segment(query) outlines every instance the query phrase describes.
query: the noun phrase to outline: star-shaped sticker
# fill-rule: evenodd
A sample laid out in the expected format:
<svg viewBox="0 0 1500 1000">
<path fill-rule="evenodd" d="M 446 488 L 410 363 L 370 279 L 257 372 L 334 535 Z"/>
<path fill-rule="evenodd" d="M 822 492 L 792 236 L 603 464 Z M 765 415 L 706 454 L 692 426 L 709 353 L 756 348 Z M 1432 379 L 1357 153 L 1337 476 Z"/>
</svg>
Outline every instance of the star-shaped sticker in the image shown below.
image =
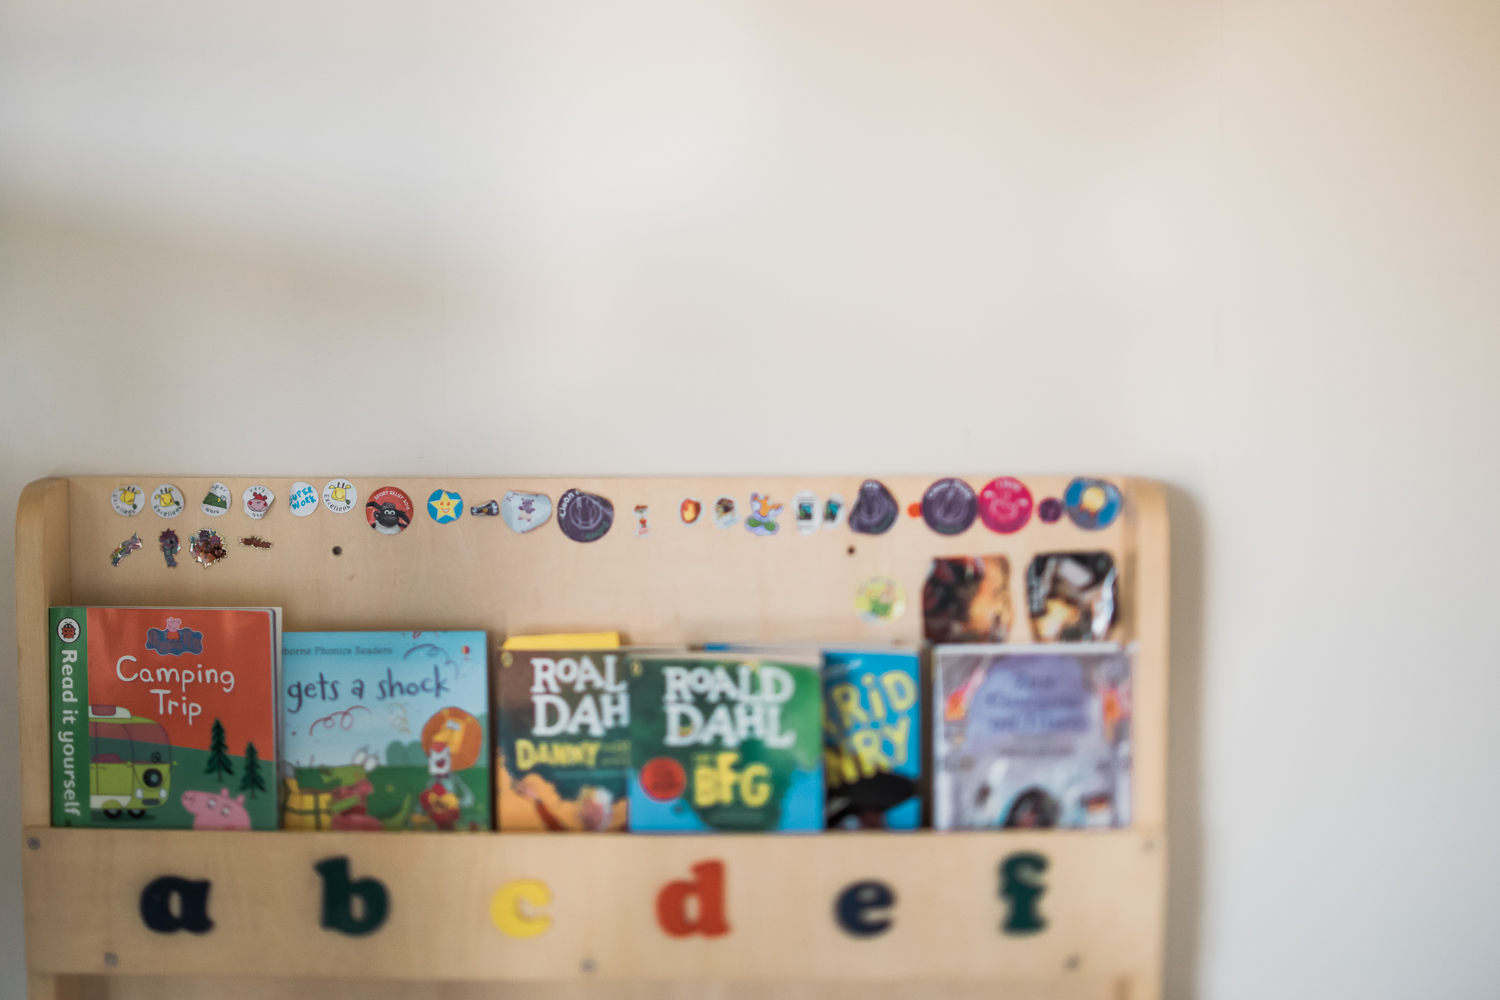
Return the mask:
<svg viewBox="0 0 1500 1000">
<path fill-rule="evenodd" d="M 440 521 L 455 520 L 458 515 L 454 512 L 462 503 L 461 496 L 454 494 L 450 494 L 440 490 L 438 496 L 429 500 L 429 505 L 433 518 Z"/>
</svg>

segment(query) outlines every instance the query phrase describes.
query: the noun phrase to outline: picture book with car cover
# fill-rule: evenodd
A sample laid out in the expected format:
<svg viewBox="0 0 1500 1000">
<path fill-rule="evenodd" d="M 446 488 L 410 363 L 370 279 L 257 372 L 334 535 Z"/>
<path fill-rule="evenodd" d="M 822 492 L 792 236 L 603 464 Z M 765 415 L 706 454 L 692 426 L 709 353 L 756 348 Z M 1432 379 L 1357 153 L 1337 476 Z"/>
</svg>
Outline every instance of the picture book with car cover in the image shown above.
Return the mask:
<svg viewBox="0 0 1500 1000">
<path fill-rule="evenodd" d="M 483 631 L 420 631 L 412 632 L 287 632 L 283 638 L 283 828 L 296 830 L 381 831 L 478 831 L 491 829 L 487 636 Z"/>
<path fill-rule="evenodd" d="M 629 794 L 632 832 L 772 831 L 818 831 L 824 827 L 823 761 L 821 739 L 822 691 L 818 656 L 682 653 L 666 655 L 634 655 L 628 658 L 631 702 L 632 765 Z"/>
<path fill-rule="evenodd" d="M 275 608 L 242 609 L 57 607 L 49 610 L 53 825 L 149 829 L 275 830 L 278 818 L 276 701 L 280 610 Z"/>
<path fill-rule="evenodd" d="M 497 820 L 500 831 L 554 831 L 595 832 L 623 831 L 628 825 L 628 774 L 631 761 L 631 695 L 624 650 L 608 648 L 542 649 L 502 649 L 496 675 L 497 739 L 495 753 Z"/>
<path fill-rule="evenodd" d="M 935 747 L 934 756 L 933 824 L 936 829 L 1124 827 L 1131 823 L 1132 725 L 1132 647 L 1090 642 L 1042 645 L 944 645 L 933 650 Z"/>
</svg>

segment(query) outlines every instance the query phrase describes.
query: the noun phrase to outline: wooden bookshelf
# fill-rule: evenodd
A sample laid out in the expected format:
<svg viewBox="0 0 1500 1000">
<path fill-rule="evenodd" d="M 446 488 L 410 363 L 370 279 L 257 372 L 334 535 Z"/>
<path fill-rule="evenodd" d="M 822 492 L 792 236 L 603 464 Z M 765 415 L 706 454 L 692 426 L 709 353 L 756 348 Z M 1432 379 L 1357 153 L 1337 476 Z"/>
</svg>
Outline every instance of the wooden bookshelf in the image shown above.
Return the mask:
<svg viewBox="0 0 1500 1000">
<path fill-rule="evenodd" d="M 359 996 L 685 996 L 859 996 L 1154 997 L 1160 993 L 1166 874 L 1167 516 L 1159 484 L 1118 477 L 1125 513 L 1104 531 L 1032 520 L 1016 534 L 998 535 L 977 523 L 961 536 L 941 536 L 905 512 L 931 478 L 881 477 L 904 509 L 896 527 L 876 537 L 840 528 L 799 536 L 789 506 L 797 490 L 855 498 L 859 478 L 435 479 L 355 477 L 362 497 L 378 486 L 401 486 L 419 508 L 411 528 L 394 538 L 371 532 L 361 511 L 295 518 L 285 506 L 291 478 L 262 478 L 279 496 L 266 518 L 253 522 L 236 506 L 217 519 L 190 508 L 169 524 L 180 533 L 212 526 L 230 542 L 229 558 L 205 570 L 184 553 L 170 570 L 153 543 L 167 523 L 148 510 L 126 519 L 110 508 L 110 491 L 125 483 L 175 483 L 188 498 L 200 498 L 214 479 L 194 476 L 44 479 L 25 488 L 17 513 L 17 589 L 27 958 L 33 998 Z M 486 628 L 495 646 L 506 634 L 618 628 L 634 643 L 819 640 L 845 642 L 920 641 L 922 581 L 933 556 L 1006 554 L 1010 561 L 1015 635 L 1026 636 L 1024 569 L 1036 552 L 1108 550 L 1122 569 L 1119 639 L 1138 643 L 1134 689 L 1134 824 L 1127 830 L 718 836 L 261 833 L 49 828 L 47 607 L 58 605 L 282 606 L 286 630 Z M 523 489 L 558 497 L 571 486 L 611 498 L 615 526 L 596 543 L 573 543 L 552 524 L 518 535 L 496 518 L 469 516 L 442 526 L 427 517 L 423 500 L 437 487 L 462 493 L 466 508 Z M 705 860 L 723 864 L 727 934 L 678 938 L 663 933 L 654 916 L 657 893 Z M 352 878 L 379 880 L 389 899 L 389 918 L 371 935 L 349 935 L 321 926 L 322 882 L 313 865 L 346 857 Z M 208 933 L 158 933 L 142 923 L 141 891 L 164 875 L 211 881 Z M 754 490 L 788 506 L 775 537 L 678 520 L 680 499 L 733 495 L 743 508 Z M 1041 929 L 1008 934 L 1000 866 L 1020 853 L 1042 856 Z M 833 916 L 840 894 L 863 880 L 880 880 L 894 895 L 883 934 L 851 937 Z M 854 589 L 870 575 L 891 576 L 905 586 L 907 611 L 893 623 L 868 623 L 854 612 Z M 1062 495 L 1067 477 L 1022 477 L 1036 499 Z M 518 903 L 503 891 L 521 881 L 545 885 L 546 903 Z M 530 923 L 524 937 L 501 928 L 494 910 L 517 907 Z M 109 552 L 136 531 L 144 548 L 112 568 Z M 635 538 L 632 509 L 650 506 L 651 536 Z M 274 543 L 267 551 L 234 544 L 253 532 Z M 253 480 L 220 477 L 235 498 Z M 977 490 L 990 475 L 965 476 Z"/>
</svg>

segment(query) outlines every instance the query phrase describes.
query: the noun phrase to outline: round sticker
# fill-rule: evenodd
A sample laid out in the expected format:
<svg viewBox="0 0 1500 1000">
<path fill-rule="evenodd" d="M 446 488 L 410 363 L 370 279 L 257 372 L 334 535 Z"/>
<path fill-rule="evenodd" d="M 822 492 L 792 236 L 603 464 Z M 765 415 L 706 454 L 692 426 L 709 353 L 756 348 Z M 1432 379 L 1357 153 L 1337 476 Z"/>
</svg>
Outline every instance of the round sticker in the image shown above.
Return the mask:
<svg viewBox="0 0 1500 1000">
<path fill-rule="evenodd" d="M 735 499 L 726 495 L 721 495 L 714 500 L 713 521 L 718 528 L 730 528 L 739 522 Z"/>
<path fill-rule="evenodd" d="M 253 519 L 259 520 L 265 516 L 275 498 L 274 492 L 264 485 L 253 485 L 243 490 L 242 499 L 244 512 Z"/>
<path fill-rule="evenodd" d="M 863 481 L 848 517 L 849 528 L 857 533 L 882 534 L 890 529 L 899 515 L 899 505 L 888 489 L 876 479 Z"/>
<path fill-rule="evenodd" d="M 358 492 L 351 482 L 341 479 L 332 479 L 325 485 L 322 495 L 323 503 L 327 509 L 334 513 L 339 514 L 347 513 L 357 505 L 358 499 Z"/>
<path fill-rule="evenodd" d="M 151 494 L 151 505 L 154 512 L 163 518 L 174 518 L 184 511 L 184 505 L 181 492 L 175 486 L 168 484 L 161 484 Z"/>
<path fill-rule="evenodd" d="M 403 491 L 395 487 L 385 487 L 375 490 L 366 503 L 367 520 L 373 529 L 382 534 L 393 535 L 399 534 L 410 525 L 414 510 L 411 500 Z"/>
<path fill-rule="evenodd" d="M 215 517 L 220 516 L 228 512 L 230 506 L 231 494 L 227 486 L 220 482 L 214 482 L 206 493 L 200 505 L 202 510 L 206 515 Z"/>
<path fill-rule="evenodd" d="M 605 535 L 611 527 L 613 518 L 613 505 L 607 498 L 575 489 L 569 489 L 560 496 L 557 511 L 557 518 L 560 529 L 571 539 L 581 542 L 591 542 Z"/>
<path fill-rule="evenodd" d="M 856 591 L 854 601 L 855 608 L 866 621 L 873 623 L 886 623 L 895 621 L 904 613 L 906 601 L 904 589 L 898 581 L 884 576 L 872 576 L 861 583 Z"/>
<path fill-rule="evenodd" d="M 517 533 L 526 533 L 542 525 L 552 516 L 552 505 L 550 499 L 546 494 L 515 491 L 506 491 L 499 506 L 500 514 L 507 526 Z"/>
<path fill-rule="evenodd" d="M 972 488 L 962 479 L 948 478 L 935 481 L 923 495 L 920 512 L 924 520 L 931 529 L 943 535 L 953 535 L 968 530 L 978 513 L 978 500 Z"/>
<path fill-rule="evenodd" d="M 427 502 L 429 515 L 439 524 L 451 523 L 459 519 L 463 513 L 462 498 L 458 493 L 439 489 L 432 492 Z"/>
<path fill-rule="evenodd" d="M 978 514 L 986 527 L 998 533 L 1009 534 L 1020 530 L 1029 520 L 1032 512 L 1033 502 L 1029 489 L 1016 478 L 1002 476 L 991 480 L 980 492 Z"/>
<path fill-rule="evenodd" d="M 136 485 L 121 486 L 114 490 L 111 497 L 112 506 L 117 513 L 123 516 L 133 516 L 139 513 L 145 505 L 146 495 L 140 486 Z"/>
<path fill-rule="evenodd" d="M 679 512 L 682 523 L 689 525 L 696 523 L 702 512 L 702 503 L 695 498 L 685 498 L 680 503 Z"/>
<path fill-rule="evenodd" d="M 657 757 L 648 761 L 642 766 L 639 779 L 643 790 L 652 800 L 664 802 L 671 801 L 681 796 L 686 789 L 686 777 L 685 770 L 680 762 L 670 757 Z"/>
<path fill-rule="evenodd" d="M 57 631 L 58 638 L 65 643 L 74 643 L 80 636 L 80 627 L 78 621 L 70 617 L 65 617 L 58 622 Z"/>
<path fill-rule="evenodd" d="M 1063 514 L 1063 506 L 1060 500 L 1054 497 L 1050 497 L 1041 501 L 1037 508 L 1038 516 L 1042 522 L 1049 524 L 1057 522 Z"/>
<path fill-rule="evenodd" d="M 288 498 L 288 505 L 292 513 L 296 516 L 303 517 L 311 515 L 317 508 L 319 501 L 319 493 L 312 484 L 302 481 L 293 482 Z"/>
<path fill-rule="evenodd" d="M 1107 481 L 1079 477 L 1069 483 L 1063 498 L 1068 516 L 1078 527 L 1088 530 L 1097 530 L 1105 528 L 1115 520 L 1122 508 L 1122 497 L 1117 487 Z"/>
</svg>

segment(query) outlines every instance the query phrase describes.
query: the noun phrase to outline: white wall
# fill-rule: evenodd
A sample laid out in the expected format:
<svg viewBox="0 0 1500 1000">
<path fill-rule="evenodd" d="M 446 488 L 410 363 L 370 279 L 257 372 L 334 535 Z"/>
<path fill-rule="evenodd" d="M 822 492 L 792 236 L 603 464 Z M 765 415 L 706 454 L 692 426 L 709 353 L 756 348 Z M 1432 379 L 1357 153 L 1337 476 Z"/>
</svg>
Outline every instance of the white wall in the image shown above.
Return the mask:
<svg viewBox="0 0 1500 1000">
<path fill-rule="evenodd" d="M 665 3 L 328 0 L 257 4 L 61 0 L 0 6 L 0 520 L 10 524 L 22 483 L 52 473 L 295 475 L 746 472 L 1129 472 L 1172 482 L 1175 550 L 1170 995 L 1177 998 L 1478 997 L 1500 994 L 1499 726 L 1500 486 L 1500 9 L 1493 3 L 1222 0 Z M 0 783 L 0 995 L 22 990 L 16 767 L 7 755 Z M 5 530 L 0 578 L 0 698 L 14 690 L 11 541 Z M 14 712 L 0 710 L 0 748 L 16 741 Z"/>
</svg>

